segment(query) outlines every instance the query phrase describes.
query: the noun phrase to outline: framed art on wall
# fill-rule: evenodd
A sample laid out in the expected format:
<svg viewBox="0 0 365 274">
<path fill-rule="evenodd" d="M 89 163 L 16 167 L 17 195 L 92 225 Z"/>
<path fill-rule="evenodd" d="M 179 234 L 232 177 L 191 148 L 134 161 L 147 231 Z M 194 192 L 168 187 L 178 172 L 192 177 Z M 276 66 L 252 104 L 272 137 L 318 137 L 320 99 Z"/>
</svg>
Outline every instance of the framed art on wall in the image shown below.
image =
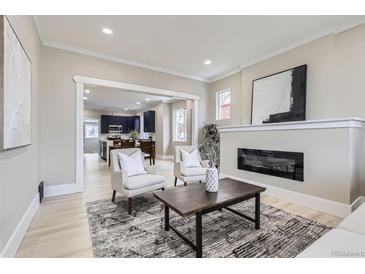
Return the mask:
<svg viewBox="0 0 365 274">
<path fill-rule="evenodd" d="M 270 123 L 285 122 L 305 120 L 306 104 L 306 91 L 307 65 L 303 65 L 254 80 L 252 84 L 251 124 L 261 124 Z"/>
<path fill-rule="evenodd" d="M 31 144 L 31 62 L 9 21 L 5 16 L 1 16 L 0 22 L 2 35 L 1 40 L 1 51 L 0 55 L 1 63 L 1 74 L 2 78 L 0 88 L 1 130 L 1 149 L 4 150 L 14 148 Z"/>
</svg>

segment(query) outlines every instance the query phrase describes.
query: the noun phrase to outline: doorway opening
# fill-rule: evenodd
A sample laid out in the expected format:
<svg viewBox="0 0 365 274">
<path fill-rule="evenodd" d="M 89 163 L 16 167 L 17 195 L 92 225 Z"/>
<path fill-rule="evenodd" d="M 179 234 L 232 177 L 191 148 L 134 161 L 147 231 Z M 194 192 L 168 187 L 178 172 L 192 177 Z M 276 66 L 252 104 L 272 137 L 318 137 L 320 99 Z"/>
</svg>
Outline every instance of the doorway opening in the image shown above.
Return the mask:
<svg viewBox="0 0 365 274">
<path fill-rule="evenodd" d="M 74 76 L 76 87 L 76 193 L 84 190 L 84 153 L 92 154 L 109 164 L 109 150 L 122 144 L 127 145 L 141 145 L 144 140 L 150 140 L 154 147 L 151 151 L 150 164 L 154 163 L 156 158 L 169 159 L 173 157 L 173 146 L 177 144 L 182 145 L 198 145 L 198 109 L 199 97 L 192 94 L 126 83 L 81 76 Z"/>
</svg>

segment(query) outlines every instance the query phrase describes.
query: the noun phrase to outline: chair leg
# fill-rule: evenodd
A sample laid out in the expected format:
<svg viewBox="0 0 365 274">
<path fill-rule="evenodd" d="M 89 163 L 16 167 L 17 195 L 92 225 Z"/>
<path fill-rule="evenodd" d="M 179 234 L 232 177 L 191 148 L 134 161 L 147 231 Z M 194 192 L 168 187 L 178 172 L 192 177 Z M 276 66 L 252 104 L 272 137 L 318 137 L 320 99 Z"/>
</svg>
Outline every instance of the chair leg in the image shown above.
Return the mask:
<svg viewBox="0 0 365 274">
<path fill-rule="evenodd" d="M 152 166 L 152 158 L 151 157 L 149 158 L 150 162 L 150 166 Z"/>
<path fill-rule="evenodd" d="M 132 208 L 132 197 L 128 197 L 128 214 L 131 214 Z"/>
<path fill-rule="evenodd" d="M 116 194 L 116 192 L 117 191 L 113 190 L 112 199 L 113 204 L 114 203 Z"/>
<path fill-rule="evenodd" d="M 177 177 L 175 177 L 174 187 L 175 186 L 176 188 L 177 182 Z"/>
<path fill-rule="evenodd" d="M 187 186 L 187 182 L 184 182 L 184 186 Z"/>
</svg>

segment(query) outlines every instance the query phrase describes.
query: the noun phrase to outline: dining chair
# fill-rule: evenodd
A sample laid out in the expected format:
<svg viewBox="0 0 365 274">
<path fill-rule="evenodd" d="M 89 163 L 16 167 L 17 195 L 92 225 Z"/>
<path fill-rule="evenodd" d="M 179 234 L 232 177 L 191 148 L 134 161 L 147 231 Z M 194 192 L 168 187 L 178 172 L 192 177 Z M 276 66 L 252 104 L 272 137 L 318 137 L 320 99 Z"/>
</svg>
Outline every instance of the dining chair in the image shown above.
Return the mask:
<svg viewBox="0 0 365 274">
<path fill-rule="evenodd" d="M 140 141 L 139 139 L 140 147 L 140 148 L 143 153 L 143 155 L 145 159 L 149 159 L 150 163 L 151 166 L 152 164 L 152 160 L 154 165 L 155 164 L 155 160 L 153 148 L 153 141 L 150 139 L 141 139 Z"/>
<path fill-rule="evenodd" d="M 135 141 L 125 140 L 124 139 L 121 143 L 121 148 L 135 148 Z"/>
</svg>

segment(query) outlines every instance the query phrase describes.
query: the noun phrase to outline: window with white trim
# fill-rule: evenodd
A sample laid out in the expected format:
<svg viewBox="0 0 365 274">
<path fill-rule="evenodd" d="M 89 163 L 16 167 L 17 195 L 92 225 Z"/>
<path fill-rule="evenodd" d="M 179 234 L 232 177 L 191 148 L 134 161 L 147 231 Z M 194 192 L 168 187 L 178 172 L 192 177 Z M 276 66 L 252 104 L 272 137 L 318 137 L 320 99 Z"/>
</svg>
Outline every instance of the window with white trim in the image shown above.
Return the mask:
<svg viewBox="0 0 365 274">
<path fill-rule="evenodd" d="M 85 121 L 84 124 L 85 138 L 98 138 L 98 133 L 99 131 L 98 126 L 98 122 Z"/>
<path fill-rule="evenodd" d="M 178 109 L 174 109 L 173 114 L 173 130 L 174 128 L 173 135 L 174 141 L 183 142 L 187 141 L 187 109 L 185 108 L 180 108 Z"/>
<path fill-rule="evenodd" d="M 230 89 L 226 89 L 224 90 L 218 91 L 216 94 L 216 120 L 221 120 L 230 119 L 231 111 L 231 94 Z"/>
</svg>

